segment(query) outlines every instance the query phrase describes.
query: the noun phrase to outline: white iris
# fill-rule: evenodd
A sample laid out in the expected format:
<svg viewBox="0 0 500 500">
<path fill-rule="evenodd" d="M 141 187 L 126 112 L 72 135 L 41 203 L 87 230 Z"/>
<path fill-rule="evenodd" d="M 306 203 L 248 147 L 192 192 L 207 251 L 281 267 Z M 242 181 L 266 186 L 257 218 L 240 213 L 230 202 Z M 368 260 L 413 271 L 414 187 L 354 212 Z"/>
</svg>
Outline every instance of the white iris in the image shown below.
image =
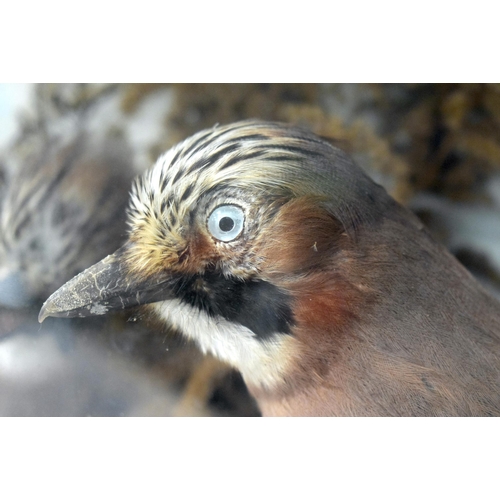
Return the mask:
<svg viewBox="0 0 500 500">
<path fill-rule="evenodd" d="M 223 205 L 216 208 L 211 214 L 208 220 L 208 229 L 215 238 L 221 241 L 228 242 L 233 240 L 239 236 L 243 229 L 244 223 L 244 212 L 240 207 L 233 205 Z"/>
</svg>

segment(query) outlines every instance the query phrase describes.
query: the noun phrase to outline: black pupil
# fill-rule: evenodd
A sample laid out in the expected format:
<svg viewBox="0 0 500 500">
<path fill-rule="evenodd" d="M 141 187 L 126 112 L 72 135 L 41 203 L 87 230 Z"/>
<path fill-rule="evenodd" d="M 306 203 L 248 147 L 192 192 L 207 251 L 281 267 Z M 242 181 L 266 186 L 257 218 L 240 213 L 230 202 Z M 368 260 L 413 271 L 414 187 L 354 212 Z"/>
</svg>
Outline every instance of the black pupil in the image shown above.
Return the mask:
<svg viewBox="0 0 500 500">
<path fill-rule="evenodd" d="M 221 231 L 226 232 L 231 231 L 234 227 L 235 224 L 233 219 L 229 217 L 224 217 L 220 219 L 219 223 L 219 227 Z"/>
</svg>

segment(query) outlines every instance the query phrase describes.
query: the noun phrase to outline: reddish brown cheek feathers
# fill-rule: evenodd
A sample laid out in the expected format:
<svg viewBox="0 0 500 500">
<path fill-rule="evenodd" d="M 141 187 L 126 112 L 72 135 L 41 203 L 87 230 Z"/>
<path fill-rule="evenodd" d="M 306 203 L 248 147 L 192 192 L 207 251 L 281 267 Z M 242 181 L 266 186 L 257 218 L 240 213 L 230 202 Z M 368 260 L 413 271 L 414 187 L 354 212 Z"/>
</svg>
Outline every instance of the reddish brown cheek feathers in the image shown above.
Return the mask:
<svg viewBox="0 0 500 500">
<path fill-rule="evenodd" d="M 343 230 L 339 222 L 320 206 L 317 199 L 306 197 L 294 200 L 284 205 L 272 221 L 266 228 L 257 245 L 259 246 L 258 253 L 265 259 L 266 265 L 262 270 L 263 274 L 269 274 L 269 278 L 275 278 L 280 275 L 291 275 L 304 272 L 311 268 L 323 265 L 328 258 L 334 251 Z"/>
<path fill-rule="evenodd" d="M 370 290 L 359 286 L 359 278 L 354 275 L 350 255 L 352 242 L 345 233 L 342 225 L 312 198 L 302 198 L 290 202 L 283 207 L 265 231 L 266 237 L 259 251 L 267 261 L 261 272 L 290 293 L 293 298 L 293 310 L 296 323 L 294 334 L 302 343 L 311 347 L 310 351 L 320 353 L 338 351 L 347 336 L 352 336 L 354 324 L 361 310 L 369 307 L 373 300 Z"/>
</svg>

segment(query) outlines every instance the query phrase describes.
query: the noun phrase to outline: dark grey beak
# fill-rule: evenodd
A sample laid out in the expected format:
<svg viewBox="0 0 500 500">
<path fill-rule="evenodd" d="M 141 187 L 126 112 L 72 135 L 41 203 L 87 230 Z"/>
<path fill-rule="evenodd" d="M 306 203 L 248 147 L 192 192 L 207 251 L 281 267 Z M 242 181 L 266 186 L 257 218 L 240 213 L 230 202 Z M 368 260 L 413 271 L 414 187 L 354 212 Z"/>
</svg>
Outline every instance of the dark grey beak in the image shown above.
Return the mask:
<svg viewBox="0 0 500 500">
<path fill-rule="evenodd" d="M 103 315 L 112 310 L 121 309 L 164 300 L 172 298 L 172 277 L 166 274 L 149 277 L 144 279 L 133 276 L 128 271 L 124 256 L 127 248 L 123 247 L 117 251 L 73 278 L 50 296 L 41 308 L 38 319 L 40 323 L 47 317 L 81 317 Z"/>
</svg>

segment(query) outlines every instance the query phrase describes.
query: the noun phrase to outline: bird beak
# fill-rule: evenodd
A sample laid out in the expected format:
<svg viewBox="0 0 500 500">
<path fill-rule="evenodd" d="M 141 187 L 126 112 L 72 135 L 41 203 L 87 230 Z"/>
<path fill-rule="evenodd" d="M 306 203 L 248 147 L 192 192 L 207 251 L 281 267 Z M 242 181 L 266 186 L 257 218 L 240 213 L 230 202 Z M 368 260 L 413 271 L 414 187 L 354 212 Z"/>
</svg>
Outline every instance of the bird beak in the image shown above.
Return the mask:
<svg viewBox="0 0 500 500">
<path fill-rule="evenodd" d="M 81 317 L 103 315 L 113 310 L 123 309 L 143 304 L 165 300 L 173 297 L 171 289 L 172 277 L 166 273 L 144 278 L 137 277 L 129 273 L 125 260 L 126 247 L 124 246 L 115 252 L 73 278 L 50 296 L 41 308 L 38 319 L 40 323 L 49 316 L 58 317 Z"/>
</svg>

